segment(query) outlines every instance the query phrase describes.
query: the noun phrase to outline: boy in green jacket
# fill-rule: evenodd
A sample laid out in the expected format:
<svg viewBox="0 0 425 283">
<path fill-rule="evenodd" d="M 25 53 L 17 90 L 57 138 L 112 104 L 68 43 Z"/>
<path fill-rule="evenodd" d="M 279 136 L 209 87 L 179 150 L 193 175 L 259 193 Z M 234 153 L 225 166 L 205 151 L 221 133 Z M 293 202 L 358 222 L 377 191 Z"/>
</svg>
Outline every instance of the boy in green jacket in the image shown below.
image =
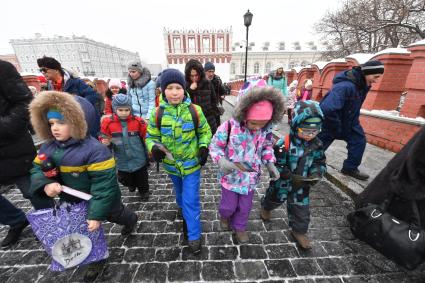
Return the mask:
<svg viewBox="0 0 425 283">
<path fill-rule="evenodd" d="M 38 136 L 47 142 L 42 145 L 31 169 L 31 193 L 43 198 L 52 198 L 59 196 L 61 202 L 77 203 L 83 200 L 62 192 L 61 184 L 92 195 L 89 203 L 87 219 L 89 232 L 99 229 L 102 221 L 107 220 L 124 226 L 121 233 L 124 237 L 130 235 L 137 225 L 137 215 L 122 204 L 121 195 L 116 176 L 115 162 L 108 148 L 92 137 L 87 135 L 87 125 L 84 112 L 79 103 L 70 94 L 54 91 L 48 91 L 39 94 L 30 104 L 31 122 Z M 104 261 L 89 264 L 84 279 L 85 283 L 94 281 L 103 267 Z M 42 170 L 42 155 L 51 159 L 57 170 L 57 177 L 47 177 Z"/>
<path fill-rule="evenodd" d="M 163 161 L 164 167 L 173 182 L 178 206 L 182 209 L 185 227 L 187 227 L 188 246 L 195 255 L 201 252 L 201 231 L 199 191 L 200 185 L 200 168 L 206 163 L 208 156 L 208 148 L 212 135 L 206 119 L 200 107 L 191 103 L 189 96 L 185 92 L 185 79 L 183 74 L 175 69 L 168 69 L 162 72 L 160 83 L 163 103 L 152 112 L 149 122 L 146 141 L 147 146 L 156 162 Z"/>
</svg>

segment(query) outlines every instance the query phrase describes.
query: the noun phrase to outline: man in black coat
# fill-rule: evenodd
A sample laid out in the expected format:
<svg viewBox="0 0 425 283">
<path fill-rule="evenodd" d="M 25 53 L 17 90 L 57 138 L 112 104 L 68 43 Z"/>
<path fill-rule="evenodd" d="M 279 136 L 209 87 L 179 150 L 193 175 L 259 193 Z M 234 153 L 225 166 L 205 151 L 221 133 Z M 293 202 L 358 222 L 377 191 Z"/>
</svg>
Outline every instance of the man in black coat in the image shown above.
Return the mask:
<svg viewBox="0 0 425 283">
<path fill-rule="evenodd" d="M 221 106 L 222 104 L 223 99 L 224 100 L 226 92 L 221 79 L 218 75 L 215 74 L 215 65 L 211 62 L 206 62 L 204 66 L 204 70 L 206 79 L 210 81 L 211 81 L 212 85 L 213 85 L 214 91 L 217 97 L 217 102 L 219 102 Z M 216 115 L 217 125 L 218 127 L 221 123 L 220 118 L 220 115 Z"/>
<path fill-rule="evenodd" d="M 49 207 L 49 204 L 39 199 L 32 199 L 29 193 L 30 179 L 29 171 L 32 166 L 32 162 L 36 154 L 36 150 L 31 136 L 29 132 L 29 120 L 28 105 L 33 97 L 31 92 L 13 65 L 8 62 L 0 60 L 0 185 L 7 185 L 16 184 L 23 194 L 24 197 L 30 199 L 34 207 L 38 209 Z M 2 247 L 9 246 L 17 241 L 22 231 L 28 224 L 24 212 L 17 208 L 5 198 L 0 195 L 0 223 L 6 225 L 10 226 L 8 234 L 1 244 Z"/>
</svg>

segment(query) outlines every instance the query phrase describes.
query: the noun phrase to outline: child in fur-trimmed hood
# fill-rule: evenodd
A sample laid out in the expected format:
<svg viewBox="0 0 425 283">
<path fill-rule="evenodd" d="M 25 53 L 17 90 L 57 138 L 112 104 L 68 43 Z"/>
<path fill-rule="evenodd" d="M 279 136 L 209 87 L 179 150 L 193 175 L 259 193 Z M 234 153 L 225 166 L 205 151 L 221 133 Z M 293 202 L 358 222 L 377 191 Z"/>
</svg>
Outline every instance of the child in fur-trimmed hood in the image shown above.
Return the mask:
<svg viewBox="0 0 425 283">
<path fill-rule="evenodd" d="M 94 138 L 87 135 L 87 125 L 82 107 L 72 95 L 66 93 L 54 91 L 46 91 L 37 96 L 30 104 L 30 110 L 31 122 L 38 136 L 48 141 L 41 146 L 38 155 L 34 160 L 31 172 L 31 193 L 36 194 L 43 198 L 52 198 L 59 196 L 61 202 L 76 203 L 81 202 L 82 200 L 62 192 L 61 184 L 72 188 L 93 195 L 89 202 L 87 219 L 89 232 L 99 229 L 102 221 L 107 220 L 124 226 L 120 234 L 125 236 L 131 234 L 137 224 L 137 217 L 135 213 L 124 206 L 121 201 L 121 196 L 116 175 L 115 161 L 107 147 L 101 144 Z M 45 176 L 41 167 L 41 161 L 38 157 L 43 154 L 52 160 L 58 171 L 58 180 Z M 85 277 L 85 282 L 94 281 L 103 266 L 99 263 L 91 263 L 88 268 Z"/>
<path fill-rule="evenodd" d="M 222 187 L 222 194 L 219 211 L 220 212 L 222 229 L 227 230 L 231 227 L 236 233 L 236 237 L 240 243 L 248 242 L 248 236 L 245 230 L 252 204 L 255 189 L 260 179 L 261 164 L 265 164 L 273 179 L 279 178 L 278 171 L 274 165 L 275 159 L 273 152 L 272 124 L 281 121 L 284 113 L 284 106 L 283 97 L 277 89 L 267 87 L 253 87 L 238 101 L 232 118 L 220 125 L 210 144 L 210 152 L 213 162 L 218 163 L 220 169 L 218 177 Z"/>
</svg>

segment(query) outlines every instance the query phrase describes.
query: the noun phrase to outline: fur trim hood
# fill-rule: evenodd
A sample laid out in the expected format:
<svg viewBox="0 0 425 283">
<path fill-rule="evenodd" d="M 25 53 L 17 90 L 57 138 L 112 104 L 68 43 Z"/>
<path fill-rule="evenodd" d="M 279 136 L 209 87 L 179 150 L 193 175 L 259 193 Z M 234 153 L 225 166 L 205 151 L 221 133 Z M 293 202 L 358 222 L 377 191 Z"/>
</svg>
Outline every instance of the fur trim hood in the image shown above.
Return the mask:
<svg viewBox="0 0 425 283">
<path fill-rule="evenodd" d="M 185 66 L 185 79 L 188 86 L 190 86 L 191 82 L 192 82 L 190 76 L 190 71 L 193 69 L 195 69 L 200 77 L 199 81 L 201 81 L 205 79 L 205 75 L 203 66 L 202 65 L 199 61 L 194 59 L 190 59 Z"/>
<path fill-rule="evenodd" d="M 267 86 L 265 87 L 254 87 L 245 94 L 238 102 L 236 106 L 234 111 L 233 118 L 239 122 L 243 122 L 245 120 L 246 116 L 248 110 L 253 104 L 263 100 L 267 100 L 272 103 L 273 107 L 273 112 L 271 120 L 272 123 L 277 123 L 281 121 L 285 112 L 285 108 L 284 101 L 283 97 L 279 90 Z"/>
<path fill-rule="evenodd" d="M 140 77 L 136 80 L 133 80 L 128 74 L 128 86 L 131 88 L 143 88 L 151 79 L 151 74 L 149 70 L 145 67 L 142 69 L 142 73 Z"/>
<path fill-rule="evenodd" d="M 45 91 L 36 96 L 29 106 L 31 122 L 36 133 L 41 139 L 52 140 L 54 139 L 47 119 L 47 112 L 53 108 L 58 110 L 64 116 L 64 120 L 71 126 L 71 137 L 77 140 L 83 140 L 87 135 L 87 125 L 84 112 L 80 105 L 74 97 L 67 93 L 55 91 Z"/>
</svg>

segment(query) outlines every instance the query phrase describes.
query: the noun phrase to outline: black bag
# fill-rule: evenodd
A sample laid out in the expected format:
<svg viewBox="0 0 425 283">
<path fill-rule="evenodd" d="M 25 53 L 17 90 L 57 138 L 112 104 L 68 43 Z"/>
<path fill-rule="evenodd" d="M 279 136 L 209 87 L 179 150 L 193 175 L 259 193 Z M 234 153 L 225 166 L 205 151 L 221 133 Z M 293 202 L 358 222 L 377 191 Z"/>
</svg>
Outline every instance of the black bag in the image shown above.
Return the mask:
<svg viewBox="0 0 425 283">
<path fill-rule="evenodd" d="M 352 233 L 359 239 L 365 242 L 391 260 L 407 269 L 412 270 L 425 261 L 425 231 L 421 229 L 419 212 L 416 201 L 411 201 L 412 213 L 410 224 L 404 221 L 397 219 L 387 212 L 388 207 L 392 199 L 392 196 L 384 201 L 381 205 L 373 204 L 368 204 L 363 207 L 358 209 L 347 216 Z"/>
</svg>

